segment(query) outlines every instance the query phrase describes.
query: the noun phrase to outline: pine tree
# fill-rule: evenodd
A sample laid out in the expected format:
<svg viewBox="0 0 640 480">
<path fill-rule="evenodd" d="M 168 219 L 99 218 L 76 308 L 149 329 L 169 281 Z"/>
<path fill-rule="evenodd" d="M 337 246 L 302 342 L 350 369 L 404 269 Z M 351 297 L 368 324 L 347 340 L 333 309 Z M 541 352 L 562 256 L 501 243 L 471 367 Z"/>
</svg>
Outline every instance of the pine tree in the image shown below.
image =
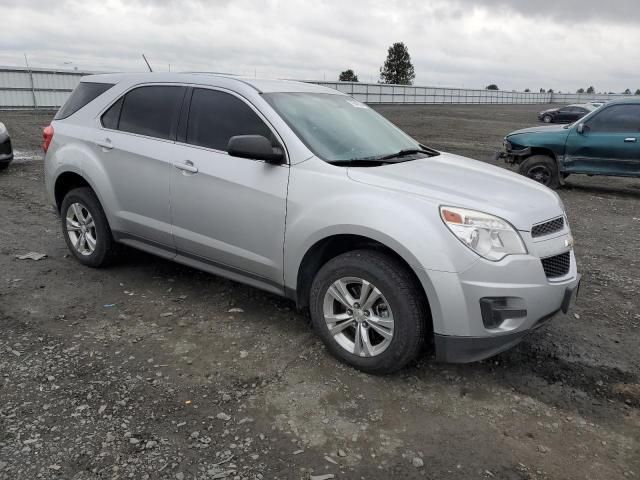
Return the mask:
<svg viewBox="0 0 640 480">
<path fill-rule="evenodd" d="M 380 83 L 407 85 L 411 85 L 415 77 L 415 73 L 414 68 L 411 62 L 411 58 L 407 48 L 403 42 L 396 42 L 388 50 L 388 56 L 380 70 Z"/>
</svg>

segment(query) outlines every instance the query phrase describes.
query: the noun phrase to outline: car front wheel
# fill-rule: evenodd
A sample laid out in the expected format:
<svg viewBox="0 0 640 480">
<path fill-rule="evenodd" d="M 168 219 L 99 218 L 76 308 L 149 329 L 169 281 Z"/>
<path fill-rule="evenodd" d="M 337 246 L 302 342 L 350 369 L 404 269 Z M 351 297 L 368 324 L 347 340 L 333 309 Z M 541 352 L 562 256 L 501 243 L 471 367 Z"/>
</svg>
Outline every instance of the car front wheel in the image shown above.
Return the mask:
<svg viewBox="0 0 640 480">
<path fill-rule="evenodd" d="M 549 115 L 545 115 L 543 118 L 543 122 L 546 123 L 551 123 L 552 121 L 552 117 Z"/>
<path fill-rule="evenodd" d="M 365 372 L 380 374 L 390 373 L 403 367 L 417 357 L 424 344 L 428 314 L 423 294 L 407 268 L 396 259 L 381 252 L 370 250 L 356 250 L 336 257 L 325 264 L 316 275 L 312 285 L 310 303 L 312 320 L 314 327 L 331 353 L 341 360 Z"/>
<path fill-rule="evenodd" d="M 61 218 L 63 234 L 68 247 L 71 252 L 82 264 L 92 267 L 101 267 L 111 265 L 116 258 L 119 250 L 118 246 L 114 240 L 105 214 L 94 192 L 88 186 L 72 190 L 64 197 L 61 207 Z"/>
<path fill-rule="evenodd" d="M 555 160 L 545 155 L 535 155 L 526 159 L 520 166 L 520 173 L 525 176 L 542 184 L 550 188 L 554 189 L 558 188 L 560 184 L 559 180 L 558 169 Z"/>
</svg>

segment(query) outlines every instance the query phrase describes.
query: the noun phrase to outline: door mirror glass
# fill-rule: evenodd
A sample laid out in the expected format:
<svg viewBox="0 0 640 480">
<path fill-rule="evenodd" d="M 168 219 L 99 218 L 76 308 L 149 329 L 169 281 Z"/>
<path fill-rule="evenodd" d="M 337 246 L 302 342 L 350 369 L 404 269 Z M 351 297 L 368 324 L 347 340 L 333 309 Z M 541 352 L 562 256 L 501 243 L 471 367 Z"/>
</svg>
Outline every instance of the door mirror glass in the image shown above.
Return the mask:
<svg viewBox="0 0 640 480">
<path fill-rule="evenodd" d="M 261 135 L 238 135 L 230 138 L 226 149 L 229 155 L 244 158 L 258 160 L 263 160 L 269 163 L 276 164 L 282 164 L 284 161 L 284 153 L 282 149 L 278 147 L 273 147 L 270 141 L 265 137 Z"/>
<path fill-rule="evenodd" d="M 585 131 L 585 125 L 584 123 L 580 123 L 577 125 L 577 129 L 576 129 L 579 134 L 583 134 Z"/>
</svg>

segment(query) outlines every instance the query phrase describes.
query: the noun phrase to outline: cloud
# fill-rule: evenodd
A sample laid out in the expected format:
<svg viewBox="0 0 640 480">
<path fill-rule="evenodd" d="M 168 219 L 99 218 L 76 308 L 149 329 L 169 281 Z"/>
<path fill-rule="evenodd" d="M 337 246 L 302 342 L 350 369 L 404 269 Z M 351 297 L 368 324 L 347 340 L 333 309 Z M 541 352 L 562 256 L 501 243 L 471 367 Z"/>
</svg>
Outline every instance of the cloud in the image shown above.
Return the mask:
<svg viewBox="0 0 640 480">
<path fill-rule="evenodd" d="M 594 84 L 597 89 L 618 91 L 640 87 L 640 79 L 634 67 L 640 63 L 640 31 L 636 24 L 640 17 L 633 14 L 635 0 L 609 0 L 606 10 L 593 1 L 456 0 L 418 1 L 258 0 L 128 0 L 59 0 L 54 8 L 44 0 L 0 1 L 3 20 L 3 40 L 0 46 L 0 64 L 23 64 L 25 51 L 33 65 L 110 71 L 146 69 L 140 53 L 145 53 L 156 70 L 175 70 L 216 71 L 284 78 L 315 79 L 336 79 L 339 72 L 352 67 L 363 81 L 376 81 L 388 47 L 395 41 L 406 42 L 416 70 L 416 84 L 480 87 L 496 82 L 502 89 L 545 88 L 567 91 Z"/>
<path fill-rule="evenodd" d="M 592 22 L 597 24 L 608 23 L 640 24 L 640 16 L 637 11 L 637 2 L 633 0 L 608 0 L 604 2 L 600 0 L 537 0 L 533 2 L 529 0 L 451 0 L 460 6 L 486 8 L 496 11 L 505 10 L 516 13 L 529 18 L 544 18 L 570 26 L 577 23 Z"/>
</svg>

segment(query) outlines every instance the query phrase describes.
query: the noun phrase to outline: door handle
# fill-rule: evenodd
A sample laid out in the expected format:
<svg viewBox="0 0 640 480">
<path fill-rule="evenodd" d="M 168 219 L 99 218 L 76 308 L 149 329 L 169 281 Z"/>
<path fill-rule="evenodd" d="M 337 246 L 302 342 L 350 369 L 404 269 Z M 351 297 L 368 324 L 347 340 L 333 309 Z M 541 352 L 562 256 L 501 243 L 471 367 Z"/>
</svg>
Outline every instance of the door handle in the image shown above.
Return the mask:
<svg viewBox="0 0 640 480">
<path fill-rule="evenodd" d="M 188 160 L 183 163 L 175 163 L 174 166 L 178 169 L 191 173 L 198 173 L 198 168 L 194 166 L 193 162 L 192 162 Z"/>
<path fill-rule="evenodd" d="M 638 138 L 632 137 L 628 137 L 624 139 L 624 142 L 629 143 L 636 143 L 637 139 Z"/>
<path fill-rule="evenodd" d="M 103 141 L 95 141 L 96 145 L 102 148 L 109 150 L 113 149 L 113 144 L 112 144 L 110 139 L 108 138 Z"/>
</svg>

